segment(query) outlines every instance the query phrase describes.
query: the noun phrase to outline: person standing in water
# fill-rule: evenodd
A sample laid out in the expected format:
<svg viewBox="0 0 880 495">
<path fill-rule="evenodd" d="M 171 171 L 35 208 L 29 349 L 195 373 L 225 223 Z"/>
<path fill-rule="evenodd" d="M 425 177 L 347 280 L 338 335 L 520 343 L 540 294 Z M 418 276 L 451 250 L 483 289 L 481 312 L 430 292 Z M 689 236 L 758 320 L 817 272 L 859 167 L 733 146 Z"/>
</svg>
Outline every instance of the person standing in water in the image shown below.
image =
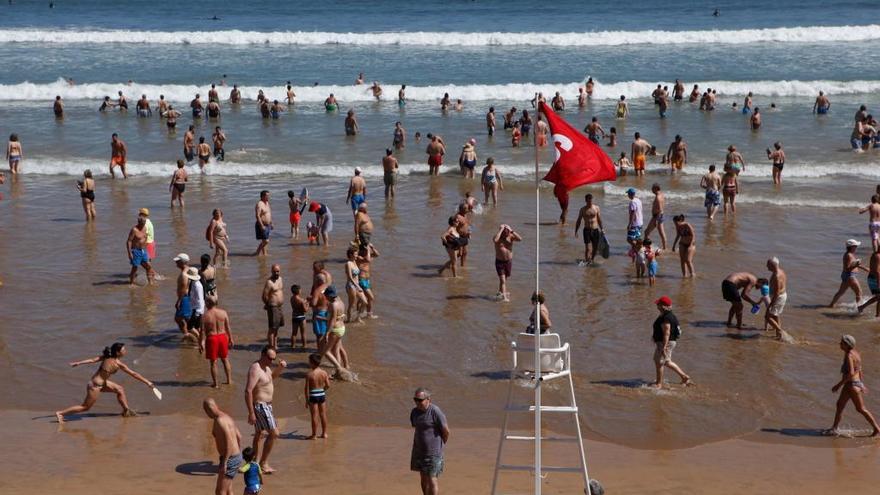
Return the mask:
<svg viewBox="0 0 880 495">
<path fill-rule="evenodd" d="M 434 176 L 439 175 L 439 170 L 442 165 L 443 160 L 443 156 L 445 153 L 445 147 L 440 140 L 439 136 L 435 135 L 431 136 L 431 140 L 426 149 L 426 153 L 428 156 L 429 174 Z"/>
<path fill-rule="evenodd" d="M 260 191 L 260 199 L 255 206 L 255 237 L 260 242 L 253 256 L 268 255 L 268 249 L 269 239 L 274 226 L 272 222 L 270 201 L 270 192 L 266 190 Z"/>
<path fill-rule="evenodd" d="M 813 113 L 822 115 L 823 114 L 827 114 L 830 109 L 831 104 L 830 101 L 823 91 L 819 91 L 819 94 L 814 103 L 812 111 Z"/>
<path fill-rule="evenodd" d="M 681 171 L 687 163 L 688 156 L 687 145 L 680 135 L 676 135 L 673 143 L 670 144 L 666 154 L 666 159 L 670 166 L 670 173 L 674 173 L 676 170 Z"/>
<path fill-rule="evenodd" d="M 188 178 L 188 174 L 185 168 L 185 162 L 179 158 L 177 161 L 177 169 L 173 172 L 169 186 L 169 190 L 171 193 L 171 198 L 170 207 L 174 208 L 174 201 L 177 200 L 179 207 L 184 208 L 184 194 Z"/>
<path fill-rule="evenodd" d="M 491 197 L 493 206 L 497 206 L 499 190 L 504 191 L 501 173 L 495 166 L 494 157 L 489 157 L 483 170 L 481 176 L 481 188 L 484 193 L 484 204 L 488 206 L 490 195 Z"/>
<path fill-rule="evenodd" d="M 228 358 L 229 351 L 233 348 L 234 342 L 228 313 L 217 306 L 217 300 L 215 296 L 206 296 L 205 301 L 207 309 L 202 317 L 199 335 L 199 352 L 204 354 L 209 363 L 210 372 L 212 380 L 212 388 L 218 388 L 216 362 L 219 358 L 223 365 L 226 378 L 225 385 L 232 385 L 232 372 L 230 362 Z"/>
<path fill-rule="evenodd" d="M 298 198 L 293 190 L 289 190 L 287 193 L 288 197 L 290 232 L 291 239 L 298 239 L 299 227 L 301 216 L 301 210 L 303 206 L 304 199 Z"/>
<path fill-rule="evenodd" d="M 708 173 L 702 177 L 700 186 L 705 190 L 705 195 L 704 206 L 706 209 L 708 219 L 713 220 L 716 212 L 721 203 L 721 178 L 716 171 L 715 165 L 710 165 Z"/>
<path fill-rule="evenodd" d="M 726 325 L 729 329 L 732 325 L 733 318 L 736 317 L 736 329 L 742 330 L 743 299 L 754 306 L 759 302 L 754 300 L 748 295 L 753 288 L 759 288 L 764 285 L 767 281 L 766 279 L 759 279 L 753 274 L 746 272 L 735 272 L 728 275 L 722 282 L 721 286 L 723 299 L 731 304 L 728 314 Z"/>
<path fill-rule="evenodd" d="M 398 160 L 394 157 L 391 149 L 386 149 L 385 155 L 382 159 L 383 173 L 383 183 L 385 187 L 384 192 L 386 200 L 395 198 L 396 187 L 399 171 L 399 165 Z"/>
<path fill-rule="evenodd" d="M 771 277 L 769 282 L 770 288 L 770 302 L 767 312 L 767 322 L 770 326 L 775 331 L 777 340 L 781 341 L 790 339 L 781 326 L 781 316 L 787 301 L 787 275 L 781 267 L 780 261 L 776 256 L 767 261 L 767 268 L 771 273 Z"/>
<path fill-rule="evenodd" d="M 252 446 L 255 458 L 260 457 L 259 465 L 264 474 L 274 473 L 275 471 L 267 462 L 273 446 L 280 434 L 274 417 L 272 404 L 274 393 L 274 380 L 283 372 L 287 365 L 286 361 L 280 359 L 273 369 L 272 364 L 276 362 L 277 357 L 276 350 L 267 345 L 262 348 L 259 359 L 250 365 L 245 388 L 245 402 L 248 413 L 248 423 L 255 426 L 255 432 Z M 260 442 L 265 434 L 266 438 L 260 456 Z"/>
<path fill-rule="evenodd" d="M 323 439 L 327 438 L 327 428 L 328 424 L 326 407 L 326 392 L 330 387 L 330 378 L 328 373 L 320 368 L 321 359 L 321 355 L 313 353 L 309 355 L 309 361 L 310 371 L 306 374 L 304 391 L 307 407 L 310 411 L 311 425 L 311 435 L 306 439 L 312 439 L 319 438 Z M 321 426 L 321 435 L 317 437 L 317 429 L 319 418 Z"/>
<path fill-rule="evenodd" d="M 785 162 L 785 154 L 781 142 L 778 141 L 773 144 L 774 150 L 767 148 L 766 150 L 768 159 L 772 161 L 772 167 L 773 181 L 774 185 L 781 185 L 781 175 Z"/>
<path fill-rule="evenodd" d="M 147 239 L 146 226 L 146 217 L 139 214 L 136 225 L 130 230 L 127 240 L 126 247 L 131 268 L 129 275 L 129 287 L 135 287 L 135 280 L 139 266 L 142 266 L 146 272 L 148 285 L 152 285 L 155 277 L 146 248 Z"/>
<path fill-rule="evenodd" d="M 110 380 L 112 375 L 121 370 L 154 390 L 156 386 L 150 381 L 127 366 L 122 360 L 127 351 L 123 343 L 118 342 L 109 347 L 105 347 L 102 353 L 95 357 L 70 363 L 71 368 L 87 364 L 100 363 L 99 367 L 87 384 L 87 391 L 86 396 L 81 405 L 75 405 L 54 413 L 59 423 L 64 423 L 64 415 L 77 414 L 90 410 L 97 400 L 100 393 L 115 393 L 122 410 L 122 417 L 138 416 L 136 412 L 131 409 L 127 401 L 124 388 L 120 385 Z"/>
<path fill-rule="evenodd" d="M 583 231 L 584 251 L 584 262 L 587 264 L 592 264 L 598 251 L 599 243 L 604 230 L 599 207 L 593 203 L 593 198 L 592 194 L 585 194 L 585 205 L 580 209 L 575 226 L 575 237 L 577 237 L 580 227 L 583 221 L 584 227 Z"/>
<path fill-rule="evenodd" d="M 240 448 L 241 440 L 241 434 L 234 421 L 229 415 L 219 409 L 213 398 L 203 400 L 203 408 L 207 416 L 213 420 L 212 433 L 217 450 L 220 456 L 218 467 L 215 495 L 234 495 L 232 484 L 234 478 L 244 463 Z"/>
<path fill-rule="evenodd" d="M 87 222 L 95 220 L 96 215 L 95 200 L 95 183 L 90 169 L 86 169 L 83 173 L 84 177 L 82 181 L 77 181 L 77 188 L 79 192 L 83 208 Z"/>
<path fill-rule="evenodd" d="M 495 250 L 495 267 L 499 282 L 499 290 L 496 297 L 500 300 L 506 302 L 510 302 L 510 295 L 507 289 L 507 280 L 511 275 L 512 269 L 513 247 L 513 243 L 522 241 L 522 237 L 517 233 L 508 225 L 502 224 L 493 239 Z"/>
<path fill-rule="evenodd" d="M 864 395 L 868 390 L 863 381 L 861 354 L 855 350 L 856 340 L 852 335 L 842 335 L 839 346 L 844 353 L 844 359 L 841 369 L 842 379 L 830 390 L 834 393 L 840 390 L 834 421 L 830 429 L 823 432 L 827 435 L 840 436 L 839 426 L 846 404 L 851 400 L 857 410 L 868 422 L 872 428 L 871 437 L 877 437 L 880 433 L 880 427 L 872 414 L 866 407 L 864 401 Z"/>
<path fill-rule="evenodd" d="M 268 322 L 267 341 L 269 346 L 275 349 L 278 349 L 278 331 L 284 324 L 283 308 L 284 296 L 284 287 L 281 275 L 281 266 L 274 263 L 271 267 L 271 275 L 266 281 L 263 288 L 261 297 L 263 306 L 267 313 Z"/>
<path fill-rule="evenodd" d="M 223 212 L 219 209 L 214 209 L 212 213 L 212 218 L 206 230 L 206 239 L 208 240 L 210 248 L 214 249 L 214 254 L 212 260 L 213 265 L 217 265 L 218 260 L 222 260 L 221 267 L 228 268 L 228 247 L 229 239 L 226 222 L 223 219 Z"/>
<path fill-rule="evenodd" d="M 875 317 L 880 317 L 880 251 L 874 251 L 872 254 L 870 259 L 867 280 L 867 284 L 871 293 L 871 297 L 864 303 L 857 307 L 860 313 L 868 306 L 876 303 L 876 308 Z"/>
<path fill-rule="evenodd" d="M 127 145 L 119 138 L 117 133 L 113 133 L 111 137 L 111 155 L 109 169 L 111 177 L 115 179 L 115 175 L 114 168 L 118 166 L 123 174 L 123 178 L 127 178 L 126 168 L 127 158 Z"/>
<path fill-rule="evenodd" d="M 855 254 L 861 243 L 854 239 L 848 239 L 845 244 L 845 252 L 842 259 L 842 263 L 841 282 L 838 290 L 833 297 L 828 307 L 833 308 L 849 288 L 855 293 L 857 306 L 861 305 L 861 289 L 856 275 L 858 270 L 863 270 L 867 272 L 869 270 L 861 266 L 861 260 L 857 259 Z"/>
<path fill-rule="evenodd" d="M 667 240 L 665 230 L 663 225 L 664 221 L 665 200 L 665 196 L 659 184 L 654 183 L 651 190 L 655 197 L 652 204 L 652 216 L 644 232 L 644 238 L 648 238 L 651 232 L 656 228 L 658 232 L 661 240 L 661 250 L 667 250 Z"/>
<path fill-rule="evenodd" d="M 677 245 L 679 249 L 681 269 L 683 278 L 693 278 L 695 275 L 693 264 L 693 260 L 696 248 L 695 245 L 695 231 L 692 225 L 687 222 L 684 214 L 680 214 L 673 218 L 676 230 L 676 236 L 672 246 L 672 251 L 675 252 Z"/>
<path fill-rule="evenodd" d="M 880 193 L 871 196 L 871 203 L 863 208 L 859 209 L 859 214 L 869 213 L 869 234 L 872 240 L 873 251 L 877 251 L 880 250 Z"/>
</svg>

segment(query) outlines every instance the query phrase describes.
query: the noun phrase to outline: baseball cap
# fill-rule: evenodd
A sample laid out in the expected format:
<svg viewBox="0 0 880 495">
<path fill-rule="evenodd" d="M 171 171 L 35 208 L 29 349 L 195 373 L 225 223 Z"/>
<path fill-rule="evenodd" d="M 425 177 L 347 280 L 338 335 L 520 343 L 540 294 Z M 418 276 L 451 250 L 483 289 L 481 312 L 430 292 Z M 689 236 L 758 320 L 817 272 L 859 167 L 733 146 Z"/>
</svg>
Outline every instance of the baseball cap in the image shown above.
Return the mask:
<svg viewBox="0 0 880 495">
<path fill-rule="evenodd" d="M 861 242 L 857 241 L 859 240 L 852 239 L 848 239 L 846 242 L 846 247 L 860 246 Z"/>
<path fill-rule="evenodd" d="M 661 304 L 665 306 L 670 307 L 672 306 L 672 300 L 667 296 L 663 296 L 654 301 L 655 305 L 657 304 Z"/>
<path fill-rule="evenodd" d="M 637 191 L 633 188 L 628 188 L 626 192 L 627 195 L 635 195 Z"/>
<path fill-rule="evenodd" d="M 172 259 L 174 260 L 173 261 L 177 262 L 179 261 L 188 262 L 190 261 L 190 257 L 185 253 L 180 253 Z"/>
<path fill-rule="evenodd" d="M 140 208 L 139 211 L 139 215 L 148 216 L 150 215 L 150 212 L 148 208 Z"/>
</svg>

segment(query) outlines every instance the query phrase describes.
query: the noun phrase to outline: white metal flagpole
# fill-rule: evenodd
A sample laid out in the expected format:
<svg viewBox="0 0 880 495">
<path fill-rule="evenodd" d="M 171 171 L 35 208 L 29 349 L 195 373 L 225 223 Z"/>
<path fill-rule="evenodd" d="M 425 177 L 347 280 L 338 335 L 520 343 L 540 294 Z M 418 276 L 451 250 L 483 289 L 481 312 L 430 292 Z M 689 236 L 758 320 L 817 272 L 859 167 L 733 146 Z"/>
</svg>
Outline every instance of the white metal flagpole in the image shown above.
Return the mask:
<svg viewBox="0 0 880 495">
<path fill-rule="evenodd" d="M 534 404 L 535 410 L 535 453 L 535 484 L 534 495 L 541 495 L 542 483 L 542 454 L 541 450 L 542 436 L 541 391 L 541 304 L 536 296 L 535 301 L 536 308 L 535 313 L 535 398 Z M 539 166 L 539 150 L 537 144 L 537 126 L 533 125 L 533 133 L 535 148 L 535 196 L 536 216 L 535 257 L 536 261 L 535 280 L 535 293 L 538 294 L 540 290 L 540 197 L 539 187 L 540 183 Z M 535 99 L 538 117 L 540 115 L 541 105 L 536 92 Z"/>
</svg>

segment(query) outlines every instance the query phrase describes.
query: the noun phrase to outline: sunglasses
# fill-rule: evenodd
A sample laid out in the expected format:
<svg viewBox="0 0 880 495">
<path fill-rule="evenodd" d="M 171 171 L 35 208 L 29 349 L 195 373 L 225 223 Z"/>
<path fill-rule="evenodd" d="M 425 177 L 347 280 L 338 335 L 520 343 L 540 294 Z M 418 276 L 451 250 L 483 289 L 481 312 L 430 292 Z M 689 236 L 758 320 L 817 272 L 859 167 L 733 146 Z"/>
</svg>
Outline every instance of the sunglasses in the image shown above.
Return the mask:
<svg viewBox="0 0 880 495">
<path fill-rule="evenodd" d="M 427 398 L 422 398 L 414 397 L 413 400 L 417 403 L 421 403 L 429 399 L 426 397 Z"/>
</svg>

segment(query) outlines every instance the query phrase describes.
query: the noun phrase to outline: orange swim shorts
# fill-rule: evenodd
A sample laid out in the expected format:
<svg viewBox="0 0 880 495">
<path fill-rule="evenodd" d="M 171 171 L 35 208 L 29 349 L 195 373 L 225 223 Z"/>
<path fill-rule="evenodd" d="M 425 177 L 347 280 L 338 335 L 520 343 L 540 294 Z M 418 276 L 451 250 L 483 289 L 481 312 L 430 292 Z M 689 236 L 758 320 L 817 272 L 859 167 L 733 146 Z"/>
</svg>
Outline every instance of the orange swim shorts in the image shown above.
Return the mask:
<svg viewBox="0 0 880 495">
<path fill-rule="evenodd" d="M 635 170 L 643 170 L 645 169 L 646 161 L 646 156 L 644 155 L 635 155 L 633 161 Z"/>
</svg>

